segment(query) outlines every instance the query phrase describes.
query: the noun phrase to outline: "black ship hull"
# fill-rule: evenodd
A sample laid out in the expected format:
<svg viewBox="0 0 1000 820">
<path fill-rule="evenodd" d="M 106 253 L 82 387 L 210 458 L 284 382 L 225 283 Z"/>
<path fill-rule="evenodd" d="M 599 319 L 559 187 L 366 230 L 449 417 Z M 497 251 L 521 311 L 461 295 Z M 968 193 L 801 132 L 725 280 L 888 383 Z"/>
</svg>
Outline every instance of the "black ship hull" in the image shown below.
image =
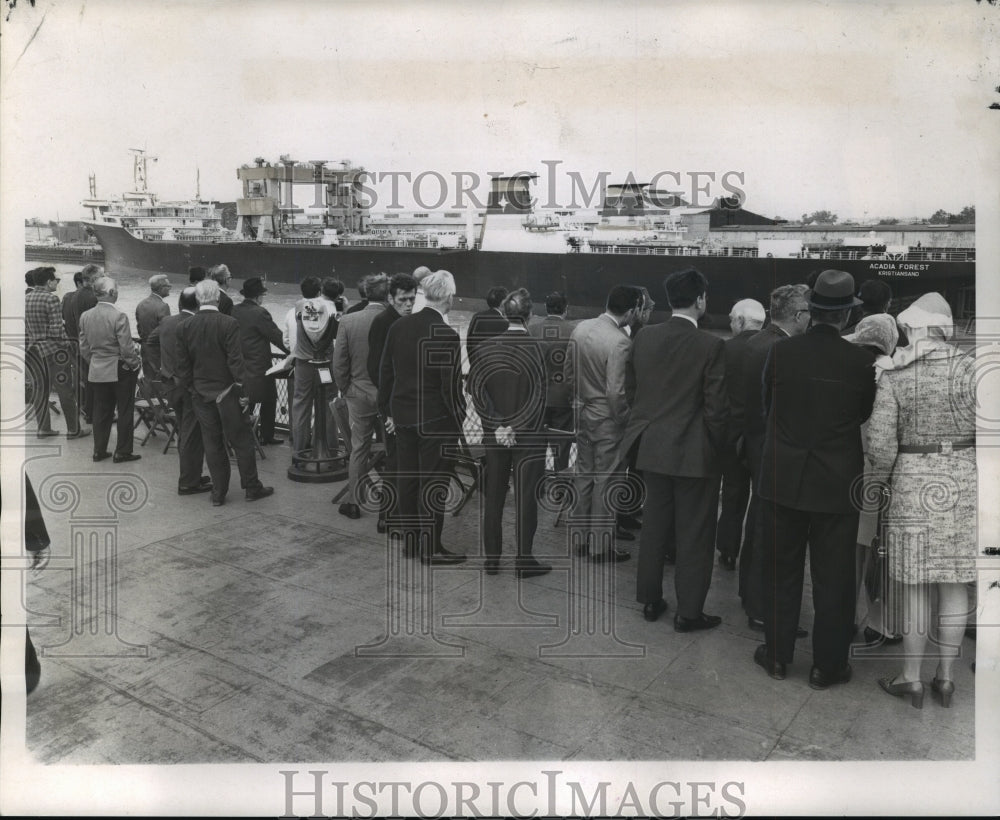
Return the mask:
<svg viewBox="0 0 1000 820">
<path fill-rule="evenodd" d="M 139 240 L 122 228 L 90 223 L 103 249 L 107 273 L 184 274 L 190 266 L 226 263 L 236 280 L 262 275 L 271 281 L 297 283 L 307 276 L 337 276 L 350 288 L 359 277 L 369 272 L 411 272 L 419 266 L 449 270 L 456 279 L 458 303 L 463 307 L 476 307 L 491 286 L 526 287 L 538 304 L 554 289 L 565 293 L 575 315 L 590 315 L 603 307 L 609 289 L 618 283 L 645 286 L 661 308 L 666 308 L 662 284 L 666 275 L 689 266 L 697 267 L 709 280 L 709 325 L 726 327 L 729 308 L 740 299 L 753 298 L 767 305 L 770 292 L 780 285 L 805 282 L 812 272 L 834 267 L 851 273 L 858 283 L 875 277 L 888 281 L 896 298 L 903 302 L 929 291 L 941 292 L 960 314 L 967 290 L 975 286 L 975 263 L 937 260 L 920 261 L 800 258 L 761 258 L 706 255 L 672 255 L 644 253 L 552 253 L 399 247 L 298 245 L 252 242 L 203 242 Z"/>
</svg>

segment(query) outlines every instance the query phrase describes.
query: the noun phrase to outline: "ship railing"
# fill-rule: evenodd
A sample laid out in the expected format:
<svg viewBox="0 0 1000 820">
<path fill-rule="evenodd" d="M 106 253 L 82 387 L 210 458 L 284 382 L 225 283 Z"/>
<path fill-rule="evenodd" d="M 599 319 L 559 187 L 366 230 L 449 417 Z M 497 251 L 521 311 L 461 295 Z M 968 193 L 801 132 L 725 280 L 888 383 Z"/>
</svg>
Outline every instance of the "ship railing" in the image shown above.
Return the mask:
<svg viewBox="0 0 1000 820">
<path fill-rule="evenodd" d="M 971 262 L 975 261 L 975 250 L 970 248 L 942 249 L 944 248 L 913 250 L 902 253 L 883 252 L 879 253 L 870 253 L 864 248 L 848 250 L 844 249 L 825 249 L 821 251 L 812 251 L 804 250 L 798 257 L 830 260 L 863 261 L 908 261 L 913 262 L 928 261 Z"/>
</svg>

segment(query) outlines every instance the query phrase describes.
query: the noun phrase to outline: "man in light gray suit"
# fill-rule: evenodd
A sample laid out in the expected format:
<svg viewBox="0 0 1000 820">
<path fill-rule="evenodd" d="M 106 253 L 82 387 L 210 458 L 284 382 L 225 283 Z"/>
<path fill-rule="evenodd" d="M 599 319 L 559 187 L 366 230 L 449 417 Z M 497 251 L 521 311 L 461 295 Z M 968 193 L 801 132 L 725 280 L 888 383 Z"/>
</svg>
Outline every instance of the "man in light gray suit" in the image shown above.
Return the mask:
<svg viewBox="0 0 1000 820">
<path fill-rule="evenodd" d="M 139 351 L 133 340 L 127 316 L 115 306 L 119 294 L 115 281 L 108 277 L 102 277 L 92 284 L 98 304 L 80 315 L 80 354 L 88 364 L 88 377 L 93 397 L 94 462 L 101 461 L 111 456 L 107 449 L 113 416 L 117 408 L 117 439 L 113 459 L 115 463 L 138 460 L 140 456 L 133 453 L 134 417 L 134 399 L 137 377 L 140 366 Z"/>
<path fill-rule="evenodd" d="M 365 279 L 365 293 L 368 303 L 362 310 L 344 314 L 341 318 L 333 350 L 332 369 L 337 386 L 347 403 L 350 420 L 351 448 L 348 479 L 349 485 L 347 500 L 338 507 L 339 513 L 353 519 L 359 518 L 361 513 L 358 504 L 358 482 L 370 471 L 372 439 L 377 423 L 377 388 L 371 379 L 367 367 L 369 351 L 368 337 L 372 323 L 386 308 L 389 282 L 385 273 Z M 380 520 L 379 532 L 384 529 L 384 521 Z"/>
<path fill-rule="evenodd" d="M 570 338 L 564 370 L 565 382 L 573 387 L 577 412 L 576 506 L 571 517 L 591 521 L 614 518 L 604 502 L 604 493 L 608 480 L 622 465 L 620 447 L 629 417 L 629 407 L 625 392 L 626 365 L 632 342 L 624 330 L 641 306 L 642 294 L 637 287 L 620 285 L 612 288 L 609 294 L 605 312 L 596 318 L 582 321 L 574 329 Z M 590 551 L 591 561 L 624 561 L 631 557 L 628 551 L 613 546 L 598 552 Z M 631 534 L 619 529 L 617 537 L 635 540 Z"/>
</svg>

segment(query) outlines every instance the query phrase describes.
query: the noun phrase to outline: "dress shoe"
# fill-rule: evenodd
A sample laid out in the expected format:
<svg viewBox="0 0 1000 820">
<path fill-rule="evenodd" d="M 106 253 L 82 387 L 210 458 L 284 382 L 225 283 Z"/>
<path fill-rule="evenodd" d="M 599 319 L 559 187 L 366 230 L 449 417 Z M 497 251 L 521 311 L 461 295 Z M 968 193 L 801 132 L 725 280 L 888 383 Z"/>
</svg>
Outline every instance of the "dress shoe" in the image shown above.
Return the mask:
<svg viewBox="0 0 1000 820">
<path fill-rule="evenodd" d="M 645 604 L 643 608 L 643 617 L 648 621 L 652 622 L 657 620 L 661 615 L 667 611 L 668 606 L 665 600 L 661 598 L 657 601 Z"/>
<path fill-rule="evenodd" d="M 635 536 L 633 533 L 619 525 L 615 530 L 615 536 L 617 540 L 624 541 L 635 541 Z"/>
<path fill-rule="evenodd" d="M 940 699 L 941 703 L 944 708 L 950 708 L 952 698 L 955 688 L 953 681 L 940 679 L 935 676 L 931 683 L 931 688 L 933 696 Z M 914 706 L 920 707 L 914 702 Z"/>
<path fill-rule="evenodd" d="M 46 438 L 59 436 L 60 434 L 58 431 L 49 429 L 50 430 L 38 430 L 36 434 L 37 438 Z"/>
<path fill-rule="evenodd" d="M 775 660 L 770 657 L 768 653 L 766 644 L 761 644 L 756 649 L 754 655 L 754 662 L 758 665 L 765 669 L 770 677 L 776 680 L 784 680 L 786 676 L 786 664 Z"/>
<path fill-rule="evenodd" d="M 632 531 L 641 529 L 643 523 L 639 519 L 632 515 L 626 514 L 620 514 L 617 518 L 617 522 L 620 528 L 624 528 Z"/>
<path fill-rule="evenodd" d="M 675 632 L 687 632 L 711 629 L 720 625 L 722 621 L 721 617 L 709 615 L 702 613 L 695 618 L 686 618 L 679 615 L 675 615 L 674 622 L 674 628 Z"/>
<path fill-rule="evenodd" d="M 528 578 L 541 576 L 549 573 L 552 569 L 551 565 L 544 564 L 531 557 L 521 557 L 516 560 L 515 564 L 516 574 L 518 578 Z"/>
<path fill-rule="evenodd" d="M 274 491 L 274 487 L 268 487 L 263 486 L 247 489 L 245 493 L 245 497 L 247 501 L 254 501 L 273 495 Z"/>
<path fill-rule="evenodd" d="M 339 513 L 351 519 L 358 519 L 362 516 L 358 505 L 353 503 L 342 503 L 338 508 Z"/>
<path fill-rule="evenodd" d="M 921 681 L 905 682 L 895 682 L 893 678 L 883 678 L 878 680 L 878 684 L 882 690 L 893 696 L 905 697 L 909 696 L 913 707 L 918 709 L 922 709 L 924 693 L 924 686 Z"/>
<path fill-rule="evenodd" d="M 281 445 L 285 443 L 285 440 L 280 438 L 272 438 L 261 443 L 266 446 L 269 445 Z"/>
<path fill-rule="evenodd" d="M 211 500 L 212 506 L 221 506 L 225 504 L 226 498 L 225 496 L 218 496 L 212 495 Z"/>
<path fill-rule="evenodd" d="M 202 475 L 199 480 L 199 485 L 204 486 L 211 486 L 213 482 L 210 476 Z"/>
<path fill-rule="evenodd" d="M 497 575 L 499 572 L 499 560 L 487 558 L 484 563 L 484 570 L 487 575 Z"/>
<path fill-rule="evenodd" d="M 895 635 L 891 636 L 885 635 L 869 627 L 865 627 L 864 634 L 865 645 L 878 644 L 894 645 L 902 642 L 902 636 Z"/>
<path fill-rule="evenodd" d="M 750 616 L 748 619 L 748 627 L 756 631 L 763 632 L 765 628 L 764 621 L 761 619 Z M 797 627 L 795 637 L 797 639 L 805 638 L 809 635 L 808 631 L 801 627 Z"/>
<path fill-rule="evenodd" d="M 130 453 L 125 454 L 115 454 L 113 457 L 113 463 L 123 463 L 136 461 L 141 459 L 141 455 Z"/>
<path fill-rule="evenodd" d="M 828 688 L 832 685 L 850 682 L 852 675 L 852 667 L 847 663 L 841 670 L 833 673 L 827 673 L 815 666 L 812 667 L 809 677 L 809 686 L 816 690 L 824 690 Z"/>
<path fill-rule="evenodd" d="M 377 520 L 376 529 L 379 534 L 384 534 L 387 530 L 387 526 L 385 518 L 381 516 Z"/>
<path fill-rule="evenodd" d="M 613 562 L 623 562 L 631 559 L 631 555 L 628 551 L 618 548 L 609 548 L 599 553 L 593 553 L 589 555 L 589 560 L 596 563 Z"/>
<path fill-rule="evenodd" d="M 445 565 L 452 565 L 466 561 L 466 556 L 463 554 L 452 553 L 443 547 L 439 547 L 432 553 L 422 553 L 420 562 L 434 566 Z"/>
<path fill-rule="evenodd" d="M 91 434 L 92 430 L 89 428 L 85 428 L 81 427 L 77 432 L 73 433 L 67 432 L 66 436 L 67 440 L 79 439 L 87 437 Z"/>
<path fill-rule="evenodd" d="M 730 571 L 735 570 L 736 564 L 736 560 L 734 557 L 720 553 L 719 560 L 719 564 L 725 569 Z"/>
<path fill-rule="evenodd" d="M 198 494 L 212 491 L 212 485 L 200 485 L 193 487 L 178 487 L 178 495 L 182 496 Z"/>
<path fill-rule="evenodd" d="M 106 451 L 101 453 L 93 453 L 93 462 L 99 462 L 111 457 L 112 453 Z"/>
</svg>

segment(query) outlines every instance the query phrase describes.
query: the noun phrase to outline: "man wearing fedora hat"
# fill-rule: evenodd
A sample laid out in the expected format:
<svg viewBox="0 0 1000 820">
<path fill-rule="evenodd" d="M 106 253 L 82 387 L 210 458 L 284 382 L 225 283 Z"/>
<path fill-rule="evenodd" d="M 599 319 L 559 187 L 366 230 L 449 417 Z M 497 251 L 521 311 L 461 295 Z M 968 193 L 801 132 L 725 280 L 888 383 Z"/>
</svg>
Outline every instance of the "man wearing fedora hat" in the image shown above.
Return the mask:
<svg viewBox="0 0 1000 820">
<path fill-rule="evenodd" d="M 284 344 L 281 331 L 275 323 L 269 311 L 262 307 L 263 295 L 268 292 L 262 277 L 252 277 L 245 281 L 240 293 L 244 297 L 244 301 L 233 306 L 232 315 L 239 324 L 241 345 L 246 371 L 244 386 L 245 393 L 252 404 L 260 403 L 259 421 L 259 434 L 262 444 L 281 444 L 284 440 L 275 437 L 274 433 L 277 404 L 277 391 L 274 379 L 264 374 L 272 365 L 272 345 L 278 348 L 286 355 L 290 352 Z"/>
<path fill-rule="evenodd" d="M 814 605 L 813 664 L 808 683 L 815 690 L 850 681 L 849 646 L 852 639 L 856 589 L 854 551 L 859 512 L 851 490 L 864 471 L 860 426 L 871 414 L 875 397 L 874 356 L 839 336 L 857 304 L 853 277 L 844 271 L 826 270 L 819 275 L 808 300 L 812 325 L 804 334 L 774 343 L 765 364 L 763 382 L 766 430 L 759 484 L 760 512 L 763 517 L 764 619 L 766 643 L 758 647 L 753 659 L 775 679 L 784 679 L 787 664 L 792 662 L 801 606 L 806 546 L 809 550 Z"/>
</svg>

